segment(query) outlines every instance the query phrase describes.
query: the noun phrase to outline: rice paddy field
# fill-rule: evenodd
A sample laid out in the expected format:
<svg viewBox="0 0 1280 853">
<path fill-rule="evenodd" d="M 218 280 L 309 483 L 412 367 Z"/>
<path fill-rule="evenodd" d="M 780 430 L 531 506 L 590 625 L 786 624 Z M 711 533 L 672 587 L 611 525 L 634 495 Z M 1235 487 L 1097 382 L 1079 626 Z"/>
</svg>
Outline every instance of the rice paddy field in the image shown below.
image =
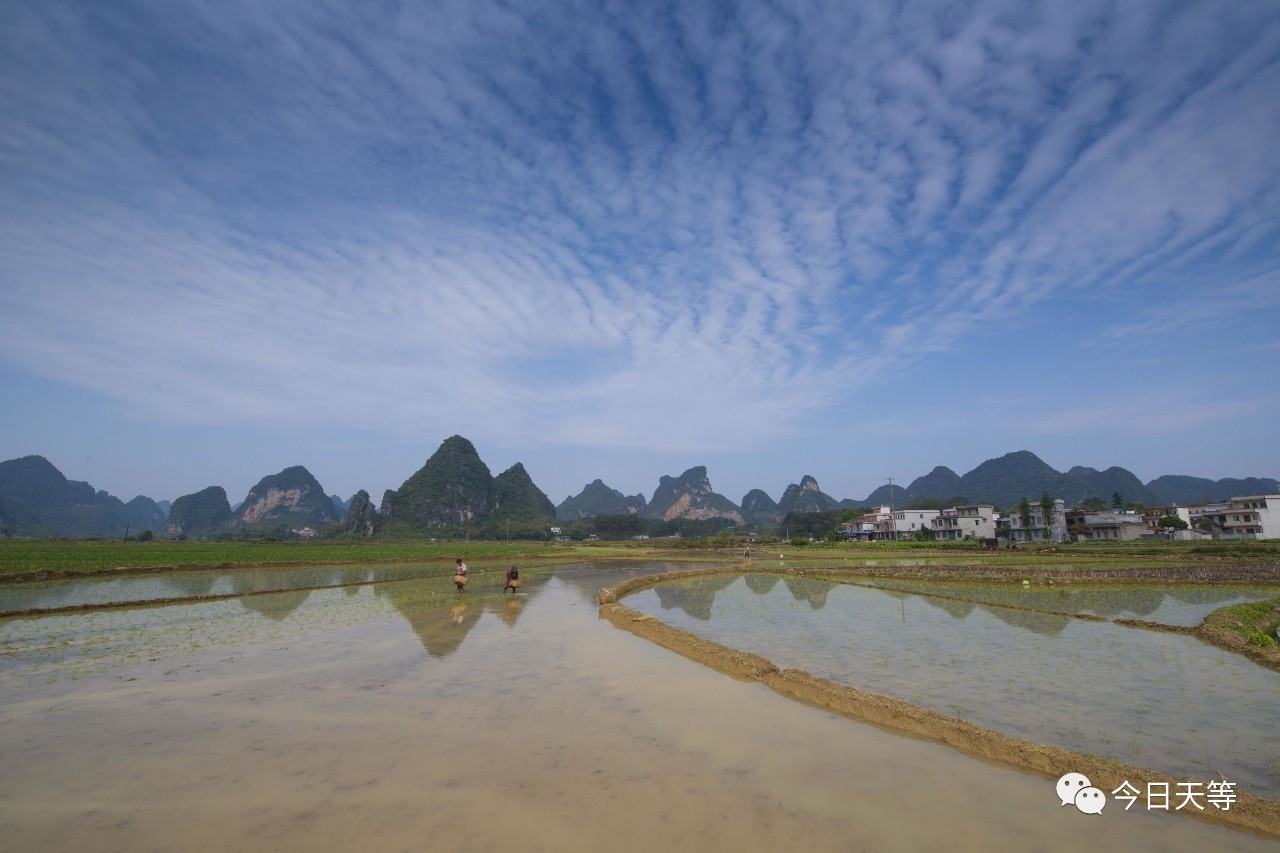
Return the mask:
<svg viewBox="0 0 1280 853">
<path fill-rule="evenodd" d="M 566 563 L 578 560 L 639 560 L 722 561 L 737 558 L 744 548 L 694 540 L 648 540 L 644 542 L 606 542 L 384 541 L 376 539 L 323 542 L 219 541 L 156 541 L 0 539 L 0 579 L 217 567 L 379 563 L 396 562 L 449 565 L 458 555 L 471 562 L 520 560 Z M 853 565 L 925 567 L 962 566 L 997 569 L 1078 564 L 1083 570 L 1126 568 L 1155 570 L 1202 567 L 1280 570 L 1280 543 L 1147 543 L 1118 546 L 1085 545 L 1059 546 L 1043 553 L 1034 550 L 985 552 L 968 543 L 817 543 L 798 547 L 789 543 L 765 542 L 753 545 L 759 555 L 778 555 L 812 568 L 839 568 Z"/>
<path fill-rule="evenodd" d="M 601 619 L 600 590 L 666 578 L 624 599 L 640 615 L 789 666 L 1025 738 L 1195 778 L 1224 775 L 1259 797 L 1280 797 L 1280 775 L 1270 746 L 1280 691 L 1276 672 L 1184 634 L 1136 629 L 1108 620 L 1130 618 L 1188 626 L 1225 606 L 1262 607 L 1280 593 L 1266 561 L 1230 555 L 1108 554 L 983 555 L 951 551 L 785 548 L 747 565 L 736 549 L 477 543 L 377 544 L 341 550 L 280 543 L 0 543 L 8 583 L 0 583 L 0 831 L 8 849 L 319 849 L 730 850 L 1105 849 L 1273 850 L 1280 835 L 1111 802 L 1099 815 L 1061 806 L 1051 777 L 798 702 L 753 681 L 724 675 Z M 1161 580 L 1172 564 L 1218 575 L 1215 584 Z M 472 566 L 472 585 L 459 594 L 448 580 L 455 555 Z M 526 584 L 516 596 L 502 591 L 502 568 L 518 561 Z M 121 554 L 155 546 L 155 563 L 126 565 Z M 677 577 L 694 566 L 709 577 Z"/>
<path fill-rule="evenodd" d="M 1019 738 L 1156 769 L 1186 779 L 1208 779 L 1220 772 L 1261 796 L 1280 800 L 1280 756 L 1259 746 L 1270 741 L 1280 702 L 1280 674 L 1184 635 L 1142 630 L 1034 610 L 1038 600 L 1060 605 L 1056 591 L 1024 592 L 1021 587 L 984 591 L 992 602 L 1018 601 L 1017 607 L 900 590 L 848 585 L 804 577 L 748 573 L 668 582 L 626 598 L 630 607 L 728 647 L 763 656 L 781 667 L 802 670 L 827 680 L 902 699 Z M 1173 600 L 1172 612 L 1198 623 L 1221 601 L 1260 600 L 1278 595 L 1280 589 L 1260 587 L 1187 596 L 1185 589 L 1155 587 L 1138 590 L 1078 589 L 1076 606 L 1124 612 L 1131 606 L 1159 612 L 1165 598 Z M 942 590 L 980 595 L 983 591 L 943 585 Z"/>
</svg>

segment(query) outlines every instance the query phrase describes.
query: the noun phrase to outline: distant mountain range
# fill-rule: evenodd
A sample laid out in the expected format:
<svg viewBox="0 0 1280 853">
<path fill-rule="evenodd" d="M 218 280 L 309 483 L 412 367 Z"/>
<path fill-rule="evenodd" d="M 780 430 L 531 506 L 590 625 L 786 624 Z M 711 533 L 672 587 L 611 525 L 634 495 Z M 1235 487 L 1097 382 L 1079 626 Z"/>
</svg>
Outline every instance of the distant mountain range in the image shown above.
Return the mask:
<svg viewBox="0 0 1280 853">
<path fill-rule="evenodd" d="M 1013 506 L 1024 496 L 1036 501 L 1045 491 L 1071 505 L 1087 498 L 1101 498 L 1110 503 L 1116 493 L 1125 501 L 1151 505 L 1184 504 L 1225 500 L 1232 496 L 1280 492 L 1280 482 L 1271 478 L 1222 479 L 1217 481 L 1186 476 L 1163 476 L 1144 485 L 1133 473 L 1116 466 L 1103 471 L 1079 465 L 1061 473 L 1025 449 L 988 460 L 963 476 L 942 465 L 904 486 L 880 486 L 863 500 L 838 500 L 822 491 L 815 477 L 805 474 L 798 484 L 789 485 L 777 503 L 762 488 L 749 491 L 738 506 L 712 490 L 705 467 L 691 468 L 678 478 L 662 477 L 653 498 L 646 505 L 641 495 L 628 499 L 598 479 L 560 504 L 557 515 L 561 521 L 611 514 L 638 513 L 649 519 L 716 518 L 767 526 L 779 523 L 790 513 L 807 513 L 890 504 L 900 507 L 922 499 L 946 500 L 962 496 L 971 502 L 987 502 L 1004 509 Z"/>
<path fill-rule="evenodd" d="M 165 519 L 165 511 L 148 497 L 139 496 L 126 503 L 104 491 L 96 491 L 86 482 L 70 481 L 45 458 L 33 455 L 0 463 L 0 527 L 10 535 L 61 536 L 87 536 L 132 530 L 156 529 Z"/>
<path fill-rule="evenodd" d="M 494 477 L 468 439 L 453 435 L 399 489 L 386 491 L 378 509 L 363 490 L 346 501 L 328 494 L 304 466 L 293 466 L 263 478 L 233 510 L 223 487 L 213 486 L 169 502 L 138 496 L 126 503 L 83 482 L 69 480 L 44 457 L 32 456 L 0 462 L 0 531 L 11 536 L 118 536 L 128 530 L 203 535 L 236 530 L 259 531 L 343 524 L 347 530 L 364 535 L 391 524 L 421 531 L 467 529 L 479 535 L 534 535 L 553 523 L 616 516 L 660 524 L 680 521 L 773 526 L 791 513 L 806 513 L 889 504 L 904 506 L 917 500 L 964 498 L 1008 508 L 1025 496 L 1036 501 L 1045 490 L 1070 505 L 1090 497 L 1111 501 L 1114 495 L 1147 505 L 1192 504 L 1245 495 L 1280 492 L 1280 482 L 1273 478 L 1211 479 L 1167 474 L 1144 484 L 1124 467 L 1097 469 L 1077 465 L 1061 473 L 1025 449 L 988 460 L 962 476 L 942 465 L 904 486 L 880 486 L 863 500 L 837 499 L 823 492 L 814 476 L 806 474 L 776 501 L 762 489 L 751 489 L 738 504 L 713 490 L 705 466 L 692 467 L 677 477 L 662 475 L 652 497 L 628 496 L 596 479 L 555 507 L 519 463 Z"/>
</svg>

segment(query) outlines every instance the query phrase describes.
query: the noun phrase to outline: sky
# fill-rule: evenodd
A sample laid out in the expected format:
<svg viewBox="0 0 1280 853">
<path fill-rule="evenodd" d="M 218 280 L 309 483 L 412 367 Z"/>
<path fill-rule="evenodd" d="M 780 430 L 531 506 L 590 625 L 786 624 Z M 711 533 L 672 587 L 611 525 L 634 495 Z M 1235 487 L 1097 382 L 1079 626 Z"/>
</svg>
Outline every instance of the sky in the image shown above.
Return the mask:
<svg viewBox="0 0 1280 853">
<path fill-rule="evenodd" d="M 220 484 L 235 503 L 262 477 L 300 463 L 339 496 L 397 488 L 452 434 L 468 437 L 495 475 L 518 461 L 556 504 L 597 478 L 627 494 L 652 495 L 660 477 L 705 464 L 714 489 L 735 501 L 756 487 L 775 497 L 808 473 L 833 497 L 862 499 L 892 476 L 901 485 L 941 464 L 961 473 L 1008 451 L 1030 449 L 1055 468 L 1124 466 L 1139 476 L 1280 477 L 1280 2 L 1064 2 L 433 2 L 0 0 L 0 453 L 2 459 L 40 453 L 68 475 L 123 498 L 169 499 Z"/>
</svg>

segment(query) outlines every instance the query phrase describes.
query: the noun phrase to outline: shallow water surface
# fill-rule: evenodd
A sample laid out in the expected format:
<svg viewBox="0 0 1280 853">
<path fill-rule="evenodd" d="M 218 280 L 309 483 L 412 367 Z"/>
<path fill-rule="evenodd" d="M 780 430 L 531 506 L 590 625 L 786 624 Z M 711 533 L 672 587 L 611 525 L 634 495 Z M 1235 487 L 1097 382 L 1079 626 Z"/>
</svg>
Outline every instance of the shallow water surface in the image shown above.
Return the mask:
<svg viewBox="0 0 1280 853">
<path fill-rule="evenodd" d="M 751 575 L 702 578 L 671 582 L 626 598 L 627 605 L 726 646 L 763 655 L 780 667 L 801 669 L 832 681 L 899 698 L 1017 737 L 1111 758 L 1188 778 L 1207 779 L 1224 775 L 1245 789 L 1270 798 L 1280 797 L 1280 759 L 1271 747 L 1280 699 L 1280 675 L 1189 637 L 938 597 L 839 584 L 793 576 Z"/>
<path fill-rule="evenodd" d="M 0 620 L 0 829 L 7 849 L 466 850 L 942 850 L 1129 848 L 1192 850 L 1274 849 L 1274 842 L 1172 815 L 1108 809 L 1096 817 L 1059 807 L 1052 780 L 975 761 L 939 745 L 895 735 L 789 701 L 761 686 L 716 674 L 598 619 L 594 593 L 650 566 L 624 571 L 579 564 L 530 580 L 519 596 L 452 591 L 445 580 L 274 594 L 224 601 Z"/>
<path fill-rule="evenodd" d="M 345 565 L 240 569 L 216 569 L 184 570 L 179 572 L 138 574 L 115 578 L 68 578 L 0 585 L 0 612 L 16 612 L 34 609 L 70 608 L 85 605 L 115 604 L 203 596 L 238 595 L 257 592 L 292 590 L 302 587 L 322 587 L 387 580 L 418 578 L 443 572 L 441 567 L 422 564 L 385 564 L 381 565 Z"/>
<path fill-rule="evenodd" d="M 1137 619 L 1171 625 L 1193 627 L 1200 624 L 1211 612 L 1225 606 L 1280 597 L 1280 586 L 1234 585 L 1197 586 L 1193 585 L 1110 585 L 1100 586 L 1031 584 L 956 583 L 949 581 L 879 580 L 868 579 L 867 583 L 885 588 L 1049 611 L 1094 615 L 1112 619 Z"/>
</svg>

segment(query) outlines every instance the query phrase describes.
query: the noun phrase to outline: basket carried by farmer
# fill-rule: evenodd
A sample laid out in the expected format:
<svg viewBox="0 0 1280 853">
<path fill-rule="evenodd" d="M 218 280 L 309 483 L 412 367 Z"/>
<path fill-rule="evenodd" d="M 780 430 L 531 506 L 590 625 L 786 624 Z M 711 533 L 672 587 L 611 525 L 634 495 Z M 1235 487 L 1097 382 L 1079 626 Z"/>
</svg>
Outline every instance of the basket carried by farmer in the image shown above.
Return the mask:
<svg viewBox="0 0 1280 853">
<path fill-rule="evenodd" d="M 468 576 L 460 574 L 453 576 L 453 582 L 460 588 L 464 587 L 469 581 Z"/>
<path fill-rule="evenodd" d="M 508 588 L 514 593 L 521 585 L 518 568 L 513 564 L 507 572 L 503 589 L 504 594 Z"/>
</svg>

